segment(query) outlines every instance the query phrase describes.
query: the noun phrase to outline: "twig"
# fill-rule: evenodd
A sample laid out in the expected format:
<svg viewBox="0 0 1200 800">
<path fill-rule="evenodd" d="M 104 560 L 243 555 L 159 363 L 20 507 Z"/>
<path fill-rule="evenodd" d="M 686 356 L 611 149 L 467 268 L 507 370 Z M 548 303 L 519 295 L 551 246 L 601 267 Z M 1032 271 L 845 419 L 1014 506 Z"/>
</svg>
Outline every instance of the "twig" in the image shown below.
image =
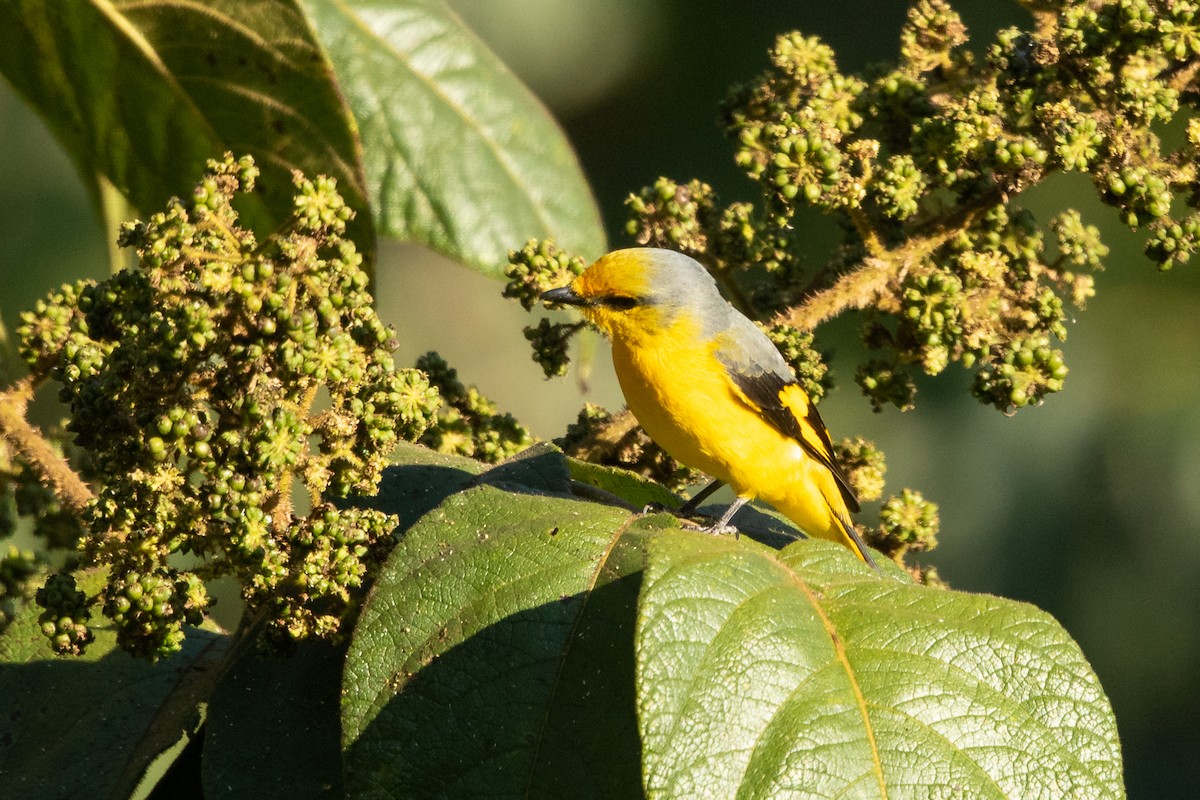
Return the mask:
<svg viewBox="0 0 1200 800">
<path fill-rule="evenodd" d="M 823 322 L 837 316 L 847 310 L 864 308 L 881 300 L 888 286 L 901 271 L 901 266 L 888 257 L 868 257 L 854 270 L 843 275 L 829 288 L 814 293 L 801 304 L 781 312 L 772 320 L 772 324 L 783 324 L 795 327 L 803 331 L 811 331 Z"/>
<path fill-rule="evenodd" d="M 26 409 L 33 395 L 33 383 L 30 375 L 0 393 L 0 434 L 23 458 L 38 475 L 41 480 L 67 505 L 77 518 L 81 518 L 85 510 L 95 498 L 93 493 L 62 455 L 55 451 L 40 430 L 26 420 Z"/>
<path fill-rule="evenodd" d="M 857 267 L 841 276 L 828 288 L 813 293 L 803 302 L 776 315 L 772 323 L 793 326 L 803 331 L 811 331 L 820 324 L 847 311 L 873 306 L 885 311 L 899 312 L 899 305 L 888 294 L 888 290 L 939 248 L 973 224 L 978 214 L 1005 196 L 1006 192 L 1002 187 L 995 187 L 946 217 L 932 221 L 923 228 L 913 232 L 906 243 L 891 250 L 884 248 L 864 258 Z"/>
</svg>

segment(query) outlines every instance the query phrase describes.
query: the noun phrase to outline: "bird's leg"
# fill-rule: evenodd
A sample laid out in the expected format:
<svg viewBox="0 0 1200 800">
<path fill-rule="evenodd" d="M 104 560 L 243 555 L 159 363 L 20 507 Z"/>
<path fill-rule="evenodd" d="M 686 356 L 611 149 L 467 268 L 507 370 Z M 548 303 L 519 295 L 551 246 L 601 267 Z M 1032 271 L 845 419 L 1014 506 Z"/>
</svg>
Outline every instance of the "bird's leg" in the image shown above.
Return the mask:
<svg viewBox="0 0 1200 800">
<path fill-rule="evenodd" d="M 748 502 L 748 498 L 739 496 L 735 500 L 726 510 L 716 523 L 710 527 L 703 530 L 709 533 L 718 534 L 722 533 L 733 532 L 736 538 L 740 535 L 736 527 L 729 526 L 729 522 L 736 513 L 744 504 Z"/>
<path fill-rule="evenodd" d="M 691 517 L 701 503 L 725 484 L 719 480 L 715 480 L 676 509 L 668 509 L 661 504 L 656 502 L 649 503 L 643 509 L 643 514 L 667 511 L 677 517 L 684 518 Z"/>
<path fill-rule="evenodd" d="M 699 504 L 710 496 L 724 485 L 724 481 L 716 480 L 698 492 L 681 506 L 675 513 L 680 516 L 690 516 L 698 508 Z"/>
</svg>

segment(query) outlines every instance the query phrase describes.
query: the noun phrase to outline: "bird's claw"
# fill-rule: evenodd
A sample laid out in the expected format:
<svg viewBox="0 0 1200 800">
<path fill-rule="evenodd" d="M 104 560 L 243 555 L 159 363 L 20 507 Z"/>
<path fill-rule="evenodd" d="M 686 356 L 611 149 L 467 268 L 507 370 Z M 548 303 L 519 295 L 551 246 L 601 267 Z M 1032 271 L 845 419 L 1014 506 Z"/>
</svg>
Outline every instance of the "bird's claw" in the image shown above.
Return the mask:
<svg viewBox="0 0 1200 800">
<path fill-rule="evenodd" d="M 721 526 L 713 524 L 711 525 L 702 525 L 683 521 L 680 526 L 684 529 L 714 535 L 724 535 L 733 534 L 735 538 L 740 538 L 740 531 L 736 526 L 728 524 Z"/>
<path fill-rule="evenodd" d="M 687 520 L 681 509 L 671 509 L 655 502 L 650 502 L 644 506 L 641 513 L 646 514 L 665 512 L 676 516 L 680 521 L 681 528 L 713 535 L 722 535 L 733 534 L 735 538 L 740 538 L 740 530 L 732 524 L 722 524 L 720 520 L 712 524 L 704 525 L 694 523 Z"/>
</svg>

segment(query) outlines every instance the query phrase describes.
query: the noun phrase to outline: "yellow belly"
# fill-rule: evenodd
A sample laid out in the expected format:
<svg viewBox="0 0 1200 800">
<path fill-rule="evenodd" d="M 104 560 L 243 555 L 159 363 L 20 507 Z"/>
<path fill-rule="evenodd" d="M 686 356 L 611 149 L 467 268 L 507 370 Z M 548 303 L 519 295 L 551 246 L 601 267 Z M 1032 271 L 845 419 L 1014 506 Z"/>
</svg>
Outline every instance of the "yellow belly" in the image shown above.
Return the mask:
<svg viewBox="0 0 1200 800">
<path fill-rule="evenodd" d="M 810 535 L 846 543 L 846 536 L 834 514 L 849 515 L 830 471 L 806 454 L 799 442 L 779 432 L 736 394 L 723 366 L 710 352 L 663 345 L 633 348 L 618 340 L 613 347 L 614 366 L 627 403 L 649 436 L 676 459 L 730 485 L 739 496 L 767 501 Z"/>
</svg>

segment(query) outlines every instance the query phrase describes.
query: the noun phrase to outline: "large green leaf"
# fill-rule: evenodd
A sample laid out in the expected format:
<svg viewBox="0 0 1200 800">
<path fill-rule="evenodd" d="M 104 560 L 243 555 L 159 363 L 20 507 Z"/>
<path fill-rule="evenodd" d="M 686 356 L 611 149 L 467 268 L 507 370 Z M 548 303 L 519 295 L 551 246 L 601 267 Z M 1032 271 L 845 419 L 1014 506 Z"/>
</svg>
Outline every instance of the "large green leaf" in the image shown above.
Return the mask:
<svg viewBox="0 0 1200 800">
<path fill-rule="evenodd" d="M 343 699 L 343 732 L 349 794 L 356 798 L 411 797 L 634 797 L 640 792 L 639 755 L 633 701 L 633 623 L 644 540 L 652 523 L 633 525 L 627 512 L 516 489 L 511 468 L 502 482 L 510 492 L 486 482 L 450 498 L 412 527 L 387 563 L 365 607 L 347 659 Z"/>
<path fill-rule="evenodd" d="M 228 151 L 252 154 L 263 171 L 260 196 L 242 208 L 251 225 L 271 231 L 290 215 L 292 204 L 291 169 L 335 177 L 349 204 L 360 212 L 350 233 L 365 253 L 373 252 L 374 242 L 358 139 L 327 60 L 295 2 L 227 0 L 187 3 L 159 0 L 12 0 L 0 4 L 0 71 L 49 124 L 101 201 L 96 175 L 105 176 L 143 215 L 159 209 L 170 195 L 183 195 L 197 181 L 205 161 Z"/>
<path fill-rule="evenodd" d="M 834 544 L 805 541 L 776 552 L 748 542 L 684 532 L 651 541 L 637 623 L 637 693 L 647 795 L 653 798 L 917 798 L 946 797 L 1095 800 L 1124 797 L 1119 746 L 1113 714 L 1095 676 L 1073 641 L 1050 616 L 1028 605 L 988 596 L 943 591 L 912 584 L 893 569 L 879 576 Z"/>
<path fill-rule="evenodd" d="M 571 477 L 582 484 L 616 496 L 638 509 L 653 505 L 665 508 L 677 508 L 683 503 L 680 499 L 660 484 L 651 481 L 634 472 L 621 468 L 594 464 L 571 457 L 568 462 Z"/>
<path fill-rule="evenodd" d="M 228 647 L 228 637 L 190 628 L 182 652 L 152 665 L 116 649 L 116 634 L 108 624 L 99 622 L 93 627 L 96 638 L 82 658 L 54 658 L 41 634 L 37 607 L 29 603 L 0 636 L 0 794 L 7 800 L 51 800 L 73 798 L 128 798 L 136 791 L 143 798 L 153 781 L 146 776 L 153 763 L 173 760 L 202 724 L 207 697 L 220 673 L 218 666 Z M 82 583 L 84 591 L 96 591 L 100 583 Z"/>
<path fill-rule="evenodd" d="M 341 764 L 338 731 L 340 680 L 345 647 L 322 641 L 304 642 L 285 657 L 262 654 L 246 647 L 213 693 L 205 728 L 202 773 L 205 800 L 253 798 L 257 800 L 300 800 L 341 796 Z"/>
<path fill-rule="evenodd" d="M 462 456 L 443 454 L 413 443 L 400 442 L 392 455 L 393 464 L 385 469 L 376 494 L 369 496 L 355 496 L 344 502 L 351 505 L 378 509 L 396 516 L 398 521 L 397 532 L 401 534 L 422 516 L 442 502 L 445 498 L 469 485 L 476 475 L 484 470 L 485 464 Z"/>
<path fill-rule="evenodd" d="M 334 63 L 342 89 L 359 123 L 364 146 L 367 180 L 380 234 L 416 241 L 496 277 L 505 264 L 507 251 L 533 237 L 553 237 L 563 247 L 595 258 L 605 249 L 597 208 L 568 142 L 542 105 L 440 0 L 302 0 Z"/>
<path fill-rule="evenodd" d="M 755 541 L 681 530 L 672 518 L 567 499 L 560 453 L 544 446 L 470 479 L 417 521 L 393 554 L 365 608 L 346 662 L 342 711 L 347 787 L 353 798 L 518 795 L 525 797 L 838 797 L 1123 798 L 1120 752 L 1111 709 L 1091 669 L 1071 639 L 1051 617 L 1023 603 L 918 586 L 890 563 L 879 574 L 836 544 L 803 540 L 777 550 Z M 749 514 L 750 532 L 766 541 L 783 541 L 774 516 Z"/>
</svg>

